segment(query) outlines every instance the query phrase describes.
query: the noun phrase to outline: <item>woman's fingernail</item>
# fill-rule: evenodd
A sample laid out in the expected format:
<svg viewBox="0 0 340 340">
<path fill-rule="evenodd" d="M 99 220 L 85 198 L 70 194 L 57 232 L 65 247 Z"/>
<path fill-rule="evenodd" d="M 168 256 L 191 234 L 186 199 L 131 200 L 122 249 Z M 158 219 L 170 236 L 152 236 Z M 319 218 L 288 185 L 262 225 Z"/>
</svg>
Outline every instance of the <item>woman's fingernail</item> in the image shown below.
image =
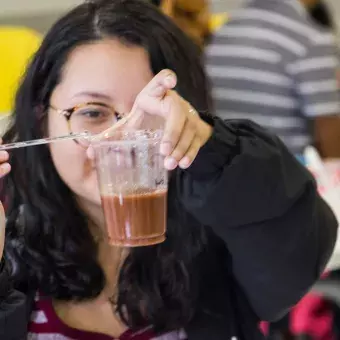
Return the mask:
<svg viewBox="0 0 340 340">
<path fill-rule="evenodd" d="M 168 142 L 162 142 L 160 148 L 160 153 L 165 156 L 167 156 L 171 154 L 172 150 L 172 143 Z"/>
<path fill-rule="evenodd" d="M 174 75 L 170 74 L 164 79 L 164 81 L 166 86 L 169 87 L 174 87 L 175 85 L 175 79 Z"/>
<path fill-rule="evenodd" d="M 164 162 L 165 168 L 169 170 L 172 170 L 176 168 L 178 164 L 176 160 L 172 157 L 167 157 Z"/>
<path fill-rule="evenodd" d="M 11 169 L 11 167 L 9 163 L 5 163 L 0 166 L 0 170 L 1 174 L 5 174 L 9 172 Z"/>
<path fill-rule="evenodd" d="M 0 158 L 3 160 L 5 160 L 9 158 L 9 155 L 7 151 L 0 151 Z"/>
<path fill-rule="evenodd" d="M 184 169 L 188 168 L 191 164 L 191 159 L 190 161 L 189 157 L 185 157 L 179 162 L 179 166 Z"/>
</svg>

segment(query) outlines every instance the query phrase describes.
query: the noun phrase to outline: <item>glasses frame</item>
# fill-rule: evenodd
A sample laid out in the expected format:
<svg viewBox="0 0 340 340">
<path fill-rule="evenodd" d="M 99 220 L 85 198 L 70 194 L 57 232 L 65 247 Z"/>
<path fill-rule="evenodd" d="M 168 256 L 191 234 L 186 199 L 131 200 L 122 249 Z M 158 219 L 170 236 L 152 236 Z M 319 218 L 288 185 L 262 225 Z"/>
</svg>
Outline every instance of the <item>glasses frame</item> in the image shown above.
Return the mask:
<svg viewBox="0 0 340 340">
<path fill-rule="evenodd" d="M 88 106 L 94 105 L 104 107 L 109 109 L 113 112 L 117 119 L 117 120 L 121 119 L 121 115 L 118 113 L 110 106 L 101 102 L 86 102 L 74 106 L 74 107 L 67 109 L 60 109 L 50 104 L 49 108 L 55 111 L 66 119 L 68 128 L 69 135 L 73 134 L 71 126 L 71 118 L 73 113 L 78 110 Z M 81 146 L 81 143 L 75 139 L 74 138 L 74 142 Z"/>
</svg>

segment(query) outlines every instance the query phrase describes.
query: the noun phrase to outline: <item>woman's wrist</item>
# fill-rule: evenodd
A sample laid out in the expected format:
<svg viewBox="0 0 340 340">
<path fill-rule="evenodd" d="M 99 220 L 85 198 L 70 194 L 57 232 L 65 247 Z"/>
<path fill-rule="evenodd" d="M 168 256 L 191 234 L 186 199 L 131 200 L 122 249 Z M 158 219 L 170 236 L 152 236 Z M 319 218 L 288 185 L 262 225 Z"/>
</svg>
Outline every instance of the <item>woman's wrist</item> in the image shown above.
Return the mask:
<svg viewBox="0 0 340 340">
<path fill-rule="evenodd" d="M 186 171 L 196 179 L 214 178 L 215 172 L 221 171 L 230 160 L 235 151 L 236 141 L 237 139 L 235 130 L 222 120 L 218 118 L 213 118 L 213 126 L 209 123 L 204 122 L 211 128 L 211 132 L 210 136 L 206 135 L 207 140 L 202 147 L 193 163 Z"/>
</svg>

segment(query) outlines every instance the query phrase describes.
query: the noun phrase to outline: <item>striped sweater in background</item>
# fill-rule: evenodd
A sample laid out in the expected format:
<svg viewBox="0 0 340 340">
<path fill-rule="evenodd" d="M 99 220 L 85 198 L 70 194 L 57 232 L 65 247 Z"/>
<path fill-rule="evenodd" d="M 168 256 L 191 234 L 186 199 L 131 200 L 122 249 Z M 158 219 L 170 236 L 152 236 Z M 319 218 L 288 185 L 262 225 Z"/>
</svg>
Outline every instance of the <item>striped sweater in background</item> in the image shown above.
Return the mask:
<svg viewBox="0 0 340 340">
<path fill-rule="evenodd" d="M 311 21 L 306 10 L 298 0 L 250 0 L 246 6 L 231 15 L 231 20 L 217 32 L 210 46 L 207 47 L 207 70 L 212 82 L 216 113 L 223 118 L 236 119 L 250 119 L 278 134 L 293 153 L 300 154 L 307 145 L 313 142 L 311 123 L 312 119 L 318 116 L 340 114 L 340 95 L 336 77 L 336 71 L 340 65 L 334 36 L 328 32 L 323 31 Z"/>
</svg>

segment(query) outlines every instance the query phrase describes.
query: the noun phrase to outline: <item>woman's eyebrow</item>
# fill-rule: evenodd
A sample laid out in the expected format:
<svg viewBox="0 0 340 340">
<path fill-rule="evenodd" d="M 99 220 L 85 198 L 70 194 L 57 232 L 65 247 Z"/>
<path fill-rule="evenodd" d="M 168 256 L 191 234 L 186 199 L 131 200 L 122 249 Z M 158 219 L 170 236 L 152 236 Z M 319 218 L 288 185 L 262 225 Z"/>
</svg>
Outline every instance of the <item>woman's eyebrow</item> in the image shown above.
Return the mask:
<svg viewBox="0 0 340 340">
<path fill-rule="evenodd" d="M 74 97 L 88 96 L 91 97 L 98 99 L 102 99 L 108 101 L 112 101 L 112 97 L 107 94 L 93 91 L 83 91 L 74 95 Z"/>
</svg>

